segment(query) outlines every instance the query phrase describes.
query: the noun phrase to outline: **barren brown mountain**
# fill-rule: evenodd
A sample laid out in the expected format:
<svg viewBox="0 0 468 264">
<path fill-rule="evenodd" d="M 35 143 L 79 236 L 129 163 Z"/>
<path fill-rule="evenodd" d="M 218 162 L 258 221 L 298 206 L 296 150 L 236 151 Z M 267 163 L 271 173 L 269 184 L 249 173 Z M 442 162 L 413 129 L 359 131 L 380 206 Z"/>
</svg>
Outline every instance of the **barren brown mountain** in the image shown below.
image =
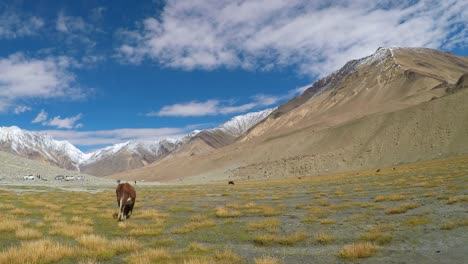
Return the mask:
<svg viewBox="0 0 468 264">
<path fill-rule="evenodd" d="M 468 58 L 423 48 L 380 48 L 372 56 L 349 62 L 340 70 L 316 82 L 300 96 L 285 103 L 232 144 L 195 155 L 171 156 L 143 168 L 111 176 L 116 178 L 158 180 L 210 181 L 241 178 L 285 177 L 372 168 L 460 155 L 468 153 L 468 93 L 467 84 Z"/>
</svg>

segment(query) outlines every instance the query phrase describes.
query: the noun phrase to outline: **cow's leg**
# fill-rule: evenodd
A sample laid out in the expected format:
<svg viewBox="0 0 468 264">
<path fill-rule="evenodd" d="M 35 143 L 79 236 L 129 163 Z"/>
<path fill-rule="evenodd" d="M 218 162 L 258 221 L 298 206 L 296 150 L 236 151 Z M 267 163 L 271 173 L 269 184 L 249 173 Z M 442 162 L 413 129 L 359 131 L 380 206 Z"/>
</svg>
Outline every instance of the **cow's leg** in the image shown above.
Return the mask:
<svg viewBox="0 0 468 264">
<path fill-rule="evenodd" d="M 120 201 L 120 205 L 118 219 L 120 221 L 124 220 L 124 201 L 123 196 Z"/>
</svg>

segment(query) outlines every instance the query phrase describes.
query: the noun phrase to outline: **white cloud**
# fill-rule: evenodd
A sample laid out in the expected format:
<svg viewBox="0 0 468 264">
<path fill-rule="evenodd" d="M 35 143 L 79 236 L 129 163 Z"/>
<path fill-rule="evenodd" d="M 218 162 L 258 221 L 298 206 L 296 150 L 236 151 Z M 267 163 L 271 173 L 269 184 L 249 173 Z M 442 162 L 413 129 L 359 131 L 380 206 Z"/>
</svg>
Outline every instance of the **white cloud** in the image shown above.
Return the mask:
<svg viewBox="0 0 468 264">
<path fill-rule="evenodd" d="M 366 56 L 372 53 L 380 46 L 420 46 L 432 48 L 449 48 L 466 44 L 467 34 L 466 26 L 468 5 L 466 1 L 449 0 L 445 1 L 423 0 L 408 3 L 407 1 L 374 1 L 352 0 L 335 1 L 279 0 L 208 0 L 192 1 L 176 0 L 169 1 L 158 18 L 150 17 L 138 22 L 136 30 L 119 30 L 123 43 L 115 51 L 123 59 L 133 63 L 138 63 L 145 59 L 155 60 L 163 66 L 186 69 L 211 69 L 221 67 L 238 67 L 248 69 L 269 69 L 294 64 L 300 72 L 313 75 L 324 75 L 341 67 L 346 61 Z"/>
<path fill-rule="evenodd" d="M 55 29 L 62 34 L 64 38 L 67 45 L 78 45 L 85 48 L 86 50 L 90 50 L 95 47 L 96 43 L 91 37 L 91 34 L 98 30 L 90 24 L 85 21 L 82 17 L 76 16 L 68 16 L 63 12 L 59 12 L 56 20 Z"/>
<path fill-rule="evenodd" d="M 44 130 L 40 131 L 48 134 L 58 140 L 67 140 L 76 145 L 85 146 L 106 145 L 120 143 L 131 140 L 161 140 L 165 138 L 177 138 L 181 137 L 187 133 L 189 128 L 126 128 L 111 130 L 85 131 L 65 130 Z"/>
<path fill-rule="evenodd" d="M 0 39 L 12 39 L 21 37 L 30 36 L 37 34 L 40 29 L 44 27 L 44 22 L 41 18 L 34 16 L 28 16 L 20 14 L 9 12 L 5 12 L 0 15 Z"/>
<path fill-rule="evenodd" d="M 83 125 L 84 124 L 79 124 L 75 125 L 76 122 L 81 119 L 82 115 L 81 113 L 73 117 L 61 118 L 61 116 L 56 116 L 49 120 L 43 123 L 44 124 L 50 126 L 54 126 L 58 128 L 64 128 L 69 129 L 82 127 Z"/>
<path fill-rule="evenodd" d="M 312 86 L 312 84 L 309 84 L 304 86 L 298 87 L 290 91 L 289 93 L 291 96 L 295 96 L 303 94 L 306 90 Z"/>
<path fill-rule="evenodd" d="M 0 111 L 4 111 L 13 105 L 18 100 L 37 98 L 45 99 L 58 98 L 77 99 L 85 96 L 85 92 L 81 89 L 75 87 L 75 76 L 67 70 L 68 64 L 59 57 L 51 57 L 40 59 L 28 58 L 21 53 L 17 53 L 5 58 L 0 58 L 0 107 Z"/>
<path fill-rule="evenodd" d="M 221 101 L 219 100 L 213 99 L 202 102 L 193 101 L 186 103 L 179 103 L 162 107 L 160 111 L 147 113 L 146 116 L 176 116 L 180 117 L 193 116 L 204 116 L 211 115 L 230 114 L 246 112 L 255 108 L 273 105 L 284 99 L 288 98 L 288 96 L 277 96 L 260 94 L 251 97 L 251 102 L 240 105 L 234 105 L 234 100 Z"/>
<path fill-rule="evenodd" d="M 43 122 L 47 120 L 48 114 L 45 110 L 41 110 L 41 112 L 36 116 L 34 120 L 32 120 L 32 123 L 39 123 Z"/>
<path fill-rule="evenodd" d="M 107 8 L 103 6 L 98 6 L 100 7 L 93 8 L 90 12 L 90 18 L 95 21 L 97 21 L 103 18 L 104 13 L 107 9 Z"/>
<path fill-rule="evenodd" d="M 147 116 L 198 116 L 213 115 L 217 114 L 219 102 L 218 100 L 210 100 L 203 102 L 198 102 L 194 101 L 186 103 L 183 103 L 165 106 L 157 113 L 148 113 Z"/>
<path fill-rule="evenodd" d="M 14 107 L 14 112 L 17 116 L 18 115 L 25 112 L 33 110 L 32 109 L 32 108 L 27 106 L 21 105 Z"/>
<path fill-rule="evenodd" d="M 31 123 L 40 123 L 44 126 L 53 126 L 59 128 L 71 129 L 74 128 L 79 128 L 84 127 L 82 123 L 75 124 L 81 119 L 82 115 L 81 113 L 71 117 L 67 117 L 63 118 L 59 115 L 52 118 L 48 119 L 48 113 L 43 109 L 42 109 Z"/>
<path fill-rule="evenodd" d="M 61 11 L 58 15 L 56 23 L 56 30 L 64 33 L 68 33 L 80 31 L 83 32 L 90 31 L 90 25 L 84 22 L 84 20 L 80 17 L 67 16 L 62 12 Z"/>
</svg>

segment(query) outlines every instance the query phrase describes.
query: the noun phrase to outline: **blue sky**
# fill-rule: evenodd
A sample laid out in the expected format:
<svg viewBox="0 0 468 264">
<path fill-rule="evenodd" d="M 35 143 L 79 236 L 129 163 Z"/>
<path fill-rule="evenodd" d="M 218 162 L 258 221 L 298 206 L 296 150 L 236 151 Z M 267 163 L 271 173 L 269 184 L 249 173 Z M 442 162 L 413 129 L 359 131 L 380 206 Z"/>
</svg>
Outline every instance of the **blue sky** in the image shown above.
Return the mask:
<svg viewBox="0 0 468 264">
<path fill-rule="evenodd" d="M 349 60 L 371 55 L 379 46 L 410 46 L 434 48 L 466 56 L 468 8 L 467 1 L 376 1 L 370 5 L 367 1 L 340 1 L 266 0 L 238 1 L 209 0 L 203 1 L 17 1 L 1 0 L 0 5 L 0 126 L 17 126 L 30 130 L 43 131 L 58 139 L 66 139 L 85 151 L 132 139 L 155 140 L 167 137 L 177 137 L 196 129 L 214 127 L 236 115 L 276 106 L 301 92 L 304 86 L 336 70 Z"/>
</svg>

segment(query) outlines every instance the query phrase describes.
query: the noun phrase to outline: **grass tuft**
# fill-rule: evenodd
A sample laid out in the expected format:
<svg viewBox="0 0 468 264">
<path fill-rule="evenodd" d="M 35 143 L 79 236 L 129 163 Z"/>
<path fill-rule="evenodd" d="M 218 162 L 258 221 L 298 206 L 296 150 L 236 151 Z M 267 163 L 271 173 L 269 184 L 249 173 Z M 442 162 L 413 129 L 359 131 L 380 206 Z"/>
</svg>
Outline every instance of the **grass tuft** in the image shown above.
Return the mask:
<svg viewBox="0 0 468 264">
<path fill-rule="evenodd" d="M 357 242 L 359 243 L 348 244 L 350 245 L 345 245 L 339 252 L 339 257 L 345 259 L 366 258 L 371 256 L 378 252 L 379 248 L 379 247 L 369 242 Z"/>
<path fill-rule="evenodd" d="M 254 259 L 254 263 L 257 264 L 278 264 L 281 262 L 277 259 L 272 257 L 267 256 L 263 256 L 265 257 L 256 258 Z"/>
<path fill-rule="evenodd" d="M 56 262 L 62 259 L 73 256 L 76 251 L 67 245 L 46 239 L 41 240 L 26 242 L 21 243 L 19 246 L 10 248 L 5 250 L 0 253 L 0 263 L 7 263 L 12 264 L 16 263 L 20 264 L 25 263 L 45 263 Z"/>
<path fill-rule="evenodd" d="M 241 212 L 236 210 L 229 210 L 228 208 L 224 207 L 217 207 L 215 212 L 216 216 L 220 218 L 233 217 L 237 217 L 241 215 Z"/>
<path fill-rule="evenodd" d="M 397 201 L 406 200 L 407 198 L 405 195 L 401 194 L 390 194 L 388 195 L 382 195 L 376 196 L 374 200 L 375 202 L 390 201 Z"/>
<path fill-rule="evenodd" d="M 329 244 L 335 241 L 335 237 L 333 235 L 322 232 L 321 232 L 317 234 L 316 233 L 315 240 L 318 242 L 322 244 Z"/>
<path fill-rule="evenodd" d="M 137 264 L 158 263 L 164 263 L 168 262 L 171 258 L 170 252 L 166 249 L 159 248 L 157 249 L 149 249 L 142 252 L 138 252 L 134 253 L 127 257 L 127 263 L 132 264 Z"/>
</svg>

